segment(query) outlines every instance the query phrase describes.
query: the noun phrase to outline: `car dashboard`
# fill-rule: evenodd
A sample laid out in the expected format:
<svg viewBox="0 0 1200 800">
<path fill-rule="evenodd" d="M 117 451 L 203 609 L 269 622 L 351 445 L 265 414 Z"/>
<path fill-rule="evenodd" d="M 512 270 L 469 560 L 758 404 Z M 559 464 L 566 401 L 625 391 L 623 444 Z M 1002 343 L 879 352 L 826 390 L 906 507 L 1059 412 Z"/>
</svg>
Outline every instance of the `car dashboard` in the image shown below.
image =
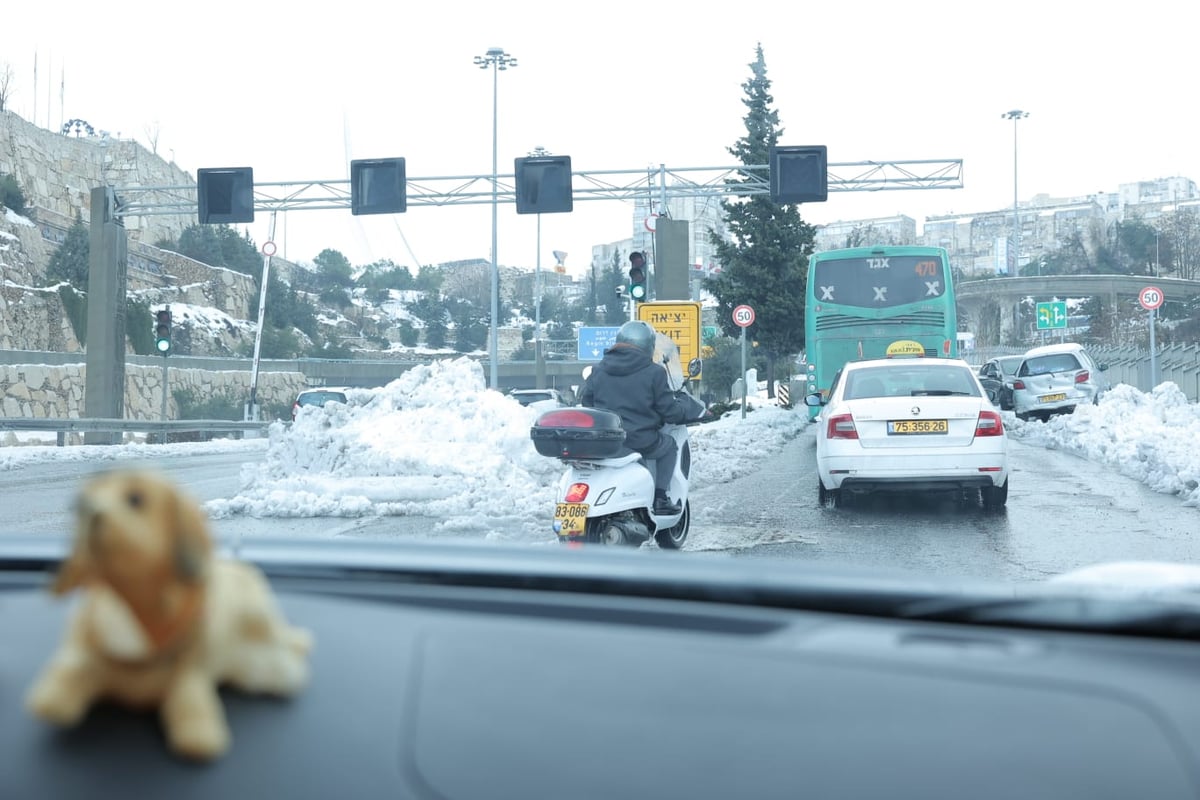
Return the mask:
<svg viewBox="0 0 1200 800">
<path fill-rule="evenodd" d="M 961 622 L 963 609 L 1005 605 L 1013 591 L 729 557 L 474 545 L 247 545 L 238 553 L 267 572 L 287 618 L 315 634 L 311 684 L 294 699 L 279 701 L 222 692 L 234 743 L 225 758 L 201 767 L 170 756 L 155 716 L 99 705 L 77 728 L 58 732 L 27 715 L 20 700 L 62 635 L 71 601 L 53 599 L 44 588 L 62 550 L 29 542 L 0 555 L 0 764 L 5 796 L 62 798 L 122 795 L 181 798 L 242 797 L 594 798 L 641 797 L 1179 798 L 1200 796 L 1200 647 L 1194 625 L 1177 637 L 1071 629 L 1052 623 L 1012 624 L 992 613 L 985 624 Z"/>
</svg>

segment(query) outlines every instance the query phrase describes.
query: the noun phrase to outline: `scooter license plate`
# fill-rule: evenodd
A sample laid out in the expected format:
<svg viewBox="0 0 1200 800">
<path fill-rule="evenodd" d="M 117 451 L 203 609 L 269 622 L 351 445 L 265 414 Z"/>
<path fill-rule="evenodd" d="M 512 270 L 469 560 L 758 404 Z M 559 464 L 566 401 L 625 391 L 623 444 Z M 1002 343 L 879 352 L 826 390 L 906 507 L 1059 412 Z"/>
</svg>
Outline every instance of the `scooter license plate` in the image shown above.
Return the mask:
<svg viewBox="0 0 1200 800">
<path fill-rule="evenodd" d="M 583 536 L 585 531 L 589 505 L 585 503 L 556 503 L 554 526 L 557 535 L 565 537 L 576 537 Z"/>
</svg>

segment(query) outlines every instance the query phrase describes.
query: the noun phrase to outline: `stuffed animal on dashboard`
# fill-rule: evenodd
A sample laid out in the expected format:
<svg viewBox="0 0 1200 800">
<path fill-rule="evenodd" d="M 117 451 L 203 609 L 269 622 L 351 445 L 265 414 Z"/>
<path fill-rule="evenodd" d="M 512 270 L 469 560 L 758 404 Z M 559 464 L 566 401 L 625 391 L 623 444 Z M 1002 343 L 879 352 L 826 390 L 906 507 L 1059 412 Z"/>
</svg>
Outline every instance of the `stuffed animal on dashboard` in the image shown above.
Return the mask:
<svg viewBox="0 0 1200 800">
<path fill-rule="evenodd" d="M 307 683 L 311 634 L 288 624 L 278 609 L 264 574 L 248 563 L 215 558 L 206 517 L 198 504 L 171 482 L 149 471 L 115 471 L 92 477 L 77 497 L 77 529 L 72 550 L 60 567 L 51 590 L 58 596 L 79 588 L 85 593 L 60 645 L 28 693 L 27 707 L 35 716 L 64 727 L 77 724 L 96 701 L 110 700 L 130 707 L 158 710 L 170 748 L 180 756 L 201 761 L 218 757 L 228 749 L 231 739 L 218 689 L 224 683 L 248 692 L 288 697 Z"/>
</svg>

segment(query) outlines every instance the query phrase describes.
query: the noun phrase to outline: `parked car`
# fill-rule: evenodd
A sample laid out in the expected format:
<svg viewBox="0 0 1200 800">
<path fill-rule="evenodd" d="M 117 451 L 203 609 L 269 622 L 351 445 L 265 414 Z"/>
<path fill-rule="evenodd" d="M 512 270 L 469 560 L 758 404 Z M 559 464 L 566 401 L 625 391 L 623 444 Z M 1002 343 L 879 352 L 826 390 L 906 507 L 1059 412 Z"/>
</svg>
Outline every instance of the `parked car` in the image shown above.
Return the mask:
<svg viewBox="0 0 1200 800">
<path fill-rule="evenodd" d="M 567 405 L 563 399 L 561 393 L 554 389 L 518 389 L 510 391 L 509 395 L 518 401 L 521 405 L 529 407 L 539 411 L 550 410 Z"/>
<path fill-rule="evenodd" d="M 837 375 L 825 401 L 819 391 L 805 396 L 806 405 L 822 408 L 815 420 L 819 502 L 840 505 L 848 494 L 878 492 L 924 493 L 934 491 L 952 491 L 980 498 L 986 508 L 996 509 L 1006 505 L 1009 482 L 1008 443 L 1000 413 L 989 400 L 975 373 L 964 360 L 933 358 L 871 360 L 847 363 Z"/>
<path fill-rule="evenodd" d="M 992 403 L 1002 410 L 1012 410 L 1012 383 L 1015 378 L 1016 371 L 1024 360 L 1024 355 L 1012 355 L 992 358 L 982 364 L 979 371 L 980 382 Z"/>
<path fill-rule="evenodd" d="M 1062 343 L 1036 347 L 1026 352 L 1013 383 L 1013 410 L 1018 418 L 1024 420 L 1034 417 L 1046 420 L 1055 413 L 1072 413 L 1078 404 L 1097 403 L 1104 392 L 1110 388 L 1108 380 L 1102 373 L 1107 370 L 1107 364 L 1099 364 L 1079 343 Z"/>
<path fill-rule="evenodd" d="M 330 402 L 347 403 L 346 388 L 323 387 L 303 391 L 299 393 L 292 407 L 292 419 L 294 422 L 301 407 L 314 406 L 322 407 Z"/>
</svg>

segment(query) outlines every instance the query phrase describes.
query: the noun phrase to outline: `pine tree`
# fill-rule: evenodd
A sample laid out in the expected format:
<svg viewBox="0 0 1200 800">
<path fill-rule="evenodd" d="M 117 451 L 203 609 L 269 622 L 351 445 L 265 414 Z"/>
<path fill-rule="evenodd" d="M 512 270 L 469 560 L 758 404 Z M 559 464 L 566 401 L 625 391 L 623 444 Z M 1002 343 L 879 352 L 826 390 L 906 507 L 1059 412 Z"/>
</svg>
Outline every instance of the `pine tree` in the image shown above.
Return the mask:
<svg viewBox="0 0 1200 800">
<path fill-rule="evenodd" d="M 88 291 L 90 247 L 89 233 L 82 220 L 81 214 L 77 212 L 75 221 L 63 241 L 54 252 L 47 267 L 46 277 L 50 284 L 65 282 L 83 292 Z"/>
<path fill-rule="evenodd" d="M 721 203 L 732 243 L 714 234 L 710 237 L 723 272 L 705 281 L 705 287 L 718 301 L 719 324 L 727 335 L 739 336 L 741 332 L 731 318 L 732 309 L 742 303 L 754 308 L 756 320 L 746 333 L 766 354 L 769 395 L 774 396 L 775 369 L 778 360 L 799 353 L 804 347 L 805 286 L 809 256 L 813 253 L 814 227 L 803 221 L 795 204 L 779 205 L 767 195 L 759 194 Z M 776 145 L 782 132 L 777 111 L 772 108 L 773 101 L 761 44 L 757 46 L 750 79 L 743 83 L 746 133 L 728 151 L 747 167 L 767 165 L 771 146 Z M 726 182 L 731 186 L 748 183 L 751 179 L 731 179 Z"/>
</svg>

